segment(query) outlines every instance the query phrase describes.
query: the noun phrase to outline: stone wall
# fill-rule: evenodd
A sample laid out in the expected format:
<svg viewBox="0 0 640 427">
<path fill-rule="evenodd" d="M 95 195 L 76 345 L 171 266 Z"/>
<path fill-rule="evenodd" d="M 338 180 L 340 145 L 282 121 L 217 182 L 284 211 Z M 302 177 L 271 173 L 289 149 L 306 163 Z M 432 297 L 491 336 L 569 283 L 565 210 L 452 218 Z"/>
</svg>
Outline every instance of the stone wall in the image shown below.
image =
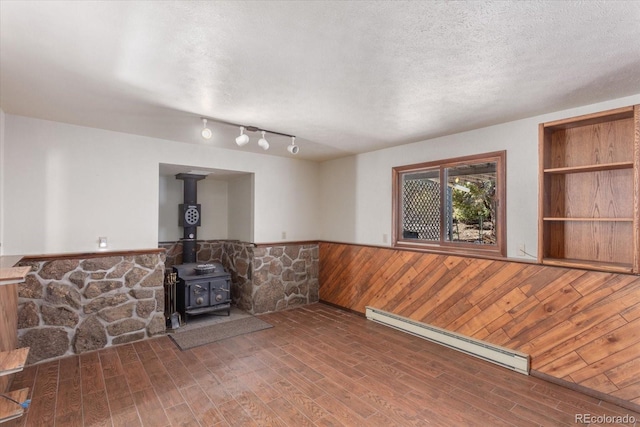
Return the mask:
<svg viewBox="0 0 640 427">
<path fill-rule="evenodd" d="M 121 255 L 73 257 L 65 256 L 59 259 L 24 259 L 19 265 L 30 265 L 32 269 L 25 282 L 19 285 L 18 332 L 19 346 L 31 346 L 28 364 L 65 355 L 81 353 L 114 345 L 147 338 L 165 331 L 164 302 L 164 267 L 165 255 L 156 250 L 151 253 L 137 253 L 133 255 Z"/>
<path fill-rule="evenodd" d="M 236 241 L 229 241 L 224 244 L 222 262 L 223 266 L 230 272 L 232 281 L 231 291 L 233 303 L 239 308 L 248 312 L 253 313 L 252 306 L 252 292 L 253 288 L 252 279 L 252 263 L 255 245 L 248 243 Z"/>
<path fill-rule="evenodd" d="M 261 246 L 254 249 L 253 267 L 252 308 L 250 312 L 255 314 L 282 310 L 316 302 L 318 301 L 319 275 L 319 253 L 318 244 L 290 244 L 279 246 Z"/>
<path fill-rule="evenodd" d="M 253 314 L 282 310 L 318 301 L 319 252 L 317 243 L 291 243 L 280 245 L 262 245 L 258 247 L 251 243 L 236 241 L 206 240 L 197 242 L 197 262 L 202 263 L 220 262 L 230 272 L 232 281 L 231 291 L 233 304 L 239 308 Z M 166 269 L 182 262 L 182 244 L 178 242 L 162 242 L 158 246 L 167 250 Z"/>
</svg>

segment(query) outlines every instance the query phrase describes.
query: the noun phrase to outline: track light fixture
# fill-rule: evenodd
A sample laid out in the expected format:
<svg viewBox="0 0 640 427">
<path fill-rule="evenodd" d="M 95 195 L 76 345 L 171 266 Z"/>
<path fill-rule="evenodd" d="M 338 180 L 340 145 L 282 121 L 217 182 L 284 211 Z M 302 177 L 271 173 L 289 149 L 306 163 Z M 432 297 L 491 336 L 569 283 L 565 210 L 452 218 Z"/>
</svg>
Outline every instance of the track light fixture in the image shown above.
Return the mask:
<svg viewBox="0 0 640 427">
<path fill-rule="evenodd" d="M 241 147 L 242 146 L 246 145 L 249 141 L 249 136 L 244 133 L 245 128 L 242 126 L 240 126 L 240 136 L 237 137 L 235 141 L 237 145 Z"/>
<path fill-rule="evenodd" d="M 258 146 L 265 151 L 269 149 L 270 145 L 266 138 L 266 133 L 283 136 L 291 138 L 291 144 L 287 147 L 287 151 L 291 154 L 295 155 L 299 152 L 299 148 L 295 143 L 295 136 L 273 131 L 258 128 L 254 126 L 246 126 L 232 123 L 216 119 L 200 117 L 203 122 L 202 137 L 208 140 L 212 138 L 213 133 L 207 126 L 208 121 L 239 127 L 240 129 L 240 135 L 234 139 L 239 148 L 249 144 L 250 137 L 244 132 L 248 131 L 252 132 L 261 131 L 261 137 L 258 141 Z"/>
<path fill-rule="evenodd" d="M 202 137 L 205 139 L 211 139 L 212 135 L 212 131 L 208 128 L 207 127 L 207 119 L 205 118 L 202 119 L 203 123 L 203 128 L 201 132 Z"/>
<path fill-rule="evenodd" d="M 294 155 L 298 153 L 299 152 L 299 148 L 296 144 L 295 146 L 295 136 L 292 136 L 291 139 L 291 145 L 289 145 L 287 149 L 289 152 L 290 153 Z"/>
<path fill-rule="evenodd" d="M 268 150 L 270 145 L 269 144 L 265 137 L 265 133 L 267 133 L 263 130 L 264 131 L 261 131 L 262 136 L 260 140 L 259 139 L 258 144 L 264 151 Z"/>
</svg>

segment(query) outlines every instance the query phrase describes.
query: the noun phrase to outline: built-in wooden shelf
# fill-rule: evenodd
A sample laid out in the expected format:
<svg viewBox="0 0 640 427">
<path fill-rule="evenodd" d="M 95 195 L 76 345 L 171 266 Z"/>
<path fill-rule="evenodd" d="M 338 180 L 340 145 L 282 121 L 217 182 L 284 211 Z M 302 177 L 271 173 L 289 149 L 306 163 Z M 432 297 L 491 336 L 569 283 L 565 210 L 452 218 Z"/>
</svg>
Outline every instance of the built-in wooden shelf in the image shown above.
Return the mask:
<svg viewBox="0 0 640 427">
<path fill-rule="evenodd" d="M 25 408 L 15 402 L 0 396 L 0 424 L 17 418 L 24 414 Z M 29 388 L 24 388 L 19 390 L 8 392 L 3 394 L 18 402 L 22 403 L 26 401 L 29 393 Z"/>
<path fill-rule="evenodd" d="M 25 278 L 32 268 L 28 266 L 19 267 L 0 268 L 0 286 L 10 284 L 23 282 Z"/>
<path fill-rule="evenodd" d="M 640 105 L 622 108 L 539 124 L 539 157 L 540 161 L 538 261 L 544 264 L 626 273 L 640 273 L 640 201 L 638 196 L 637 183 L 640 178 Z"/>
<path fill-rule="evenodd" d="M 8 375 L 20 371 L 24 368 L 26 360 L 28 356 L 29 351 L 29 347 L 23 347 L 15 350 L 0 352 L 0 376 Z"/>
<path fill-rule="evenodd" d="M 632 169 L 634 165 L 633 162 L 616 162 L 614 163 L 610 163 L 598 164 L 579 166 L 563 167 L 551 168 L 544 169 L 544 173 L 557 174 L 579 173 L 588 172 L 593 172 L 610 170 L 625 169 Z"/>
<path fill-rule="evenodd" d="M 633 222 L 633 218 L 624 218 L 602 217 L 583 217 L 579 218 L 567 217 L 546 217 L 542 219 L 545 221 L 565 221 L 588 222 Z"/>
</svg>

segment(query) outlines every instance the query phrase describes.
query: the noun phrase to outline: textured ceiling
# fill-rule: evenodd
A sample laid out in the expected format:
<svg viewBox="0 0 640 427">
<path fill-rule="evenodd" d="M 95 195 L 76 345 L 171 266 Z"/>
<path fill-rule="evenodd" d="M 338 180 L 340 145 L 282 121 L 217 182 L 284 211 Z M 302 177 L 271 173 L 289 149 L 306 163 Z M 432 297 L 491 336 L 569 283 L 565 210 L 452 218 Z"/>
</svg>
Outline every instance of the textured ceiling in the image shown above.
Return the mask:
<svg viewBox="0 0 640 427">
<path fill-rule="evenodd" d="M 295 135 L 301 148 L 299 157 L 318 160 L 393 146 L 544 113 L 640 93 L 640 1 L 529 1 L 426 2 L 250 1 L 180 2 L 120 1 L 105 2 L 1 1 L 0 6 L 0 105 L 4 112 L 147 136 L 234 149 L 238 128 L 213 123 L 214 138 L 206 143 L 199 135 L 202 116 Z M 272 147 L 266 154 L 287 156 L 288 138 L 267 135 Z M 256 132 L 246 150 L 259 152 Z"/>
</svg>

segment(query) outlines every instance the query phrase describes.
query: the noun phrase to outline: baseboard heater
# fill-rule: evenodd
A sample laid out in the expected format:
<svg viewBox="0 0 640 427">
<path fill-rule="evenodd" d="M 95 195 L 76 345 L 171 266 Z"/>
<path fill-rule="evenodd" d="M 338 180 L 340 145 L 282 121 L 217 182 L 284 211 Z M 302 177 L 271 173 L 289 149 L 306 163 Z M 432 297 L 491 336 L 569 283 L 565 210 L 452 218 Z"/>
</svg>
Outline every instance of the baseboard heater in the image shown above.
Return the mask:
<svg viewBox="0 0 640 427">
<path fill-rule="evenodd" d="M 370 320 L 428 340 L 448 347 L 527 375 L 529 374 L 529 356 L 525 354 L 449 331 L 378 309 L 366 306 L 366 317 Z"/>
</svg>

